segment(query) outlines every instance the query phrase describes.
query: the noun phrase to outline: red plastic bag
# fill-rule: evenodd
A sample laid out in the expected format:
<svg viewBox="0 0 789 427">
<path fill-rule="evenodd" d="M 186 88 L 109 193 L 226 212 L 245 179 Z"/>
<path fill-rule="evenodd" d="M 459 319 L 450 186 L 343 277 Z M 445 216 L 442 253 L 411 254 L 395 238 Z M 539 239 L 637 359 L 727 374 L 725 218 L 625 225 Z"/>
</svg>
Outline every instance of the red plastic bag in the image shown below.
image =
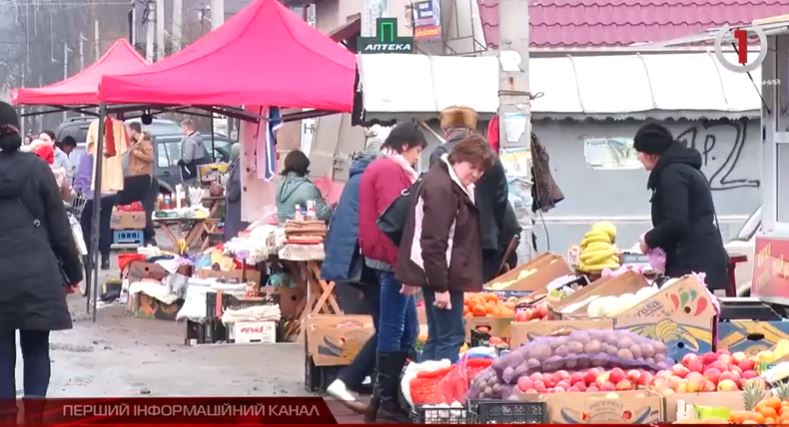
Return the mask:
<svg viewBox="0 0 789 427">
<path fill-rule="evenodd" d="M 464 359 L 451 367 L 454 368 L 442 378 L 438 386 L 438 391 L 441 396 L 442 403 L 450 404 L 454 402 L 463 402 L 467 400 L 470 383 L 479 373 L 489 367 L 492 363 L 493 359 L 485 358 L 473 358 L 469 359 Z"/>
<path fill-rule="evenodd" d="M 453 370 L 453 366 L 444 368 L 433 371 L 425 371 L 417 373 L 416 377 L 411 380 L 409 384 L 411 397 L 414 405 L 438 404 L 443 403 L 442 397 L 438 391 L 438 387 L 440 382 L 445 375 Z"/>
</svg>

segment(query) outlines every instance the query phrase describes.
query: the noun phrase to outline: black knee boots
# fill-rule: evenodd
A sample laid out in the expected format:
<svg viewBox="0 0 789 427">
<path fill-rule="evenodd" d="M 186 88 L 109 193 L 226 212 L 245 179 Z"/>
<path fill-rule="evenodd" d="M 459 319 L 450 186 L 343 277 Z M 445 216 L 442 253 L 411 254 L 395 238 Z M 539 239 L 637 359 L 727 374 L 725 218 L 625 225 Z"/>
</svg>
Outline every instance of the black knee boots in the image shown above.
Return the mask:
<svg viewBox="0 0 789 427">
<path fill-rule="evenodd" d="M 408 412 L 402 409 L 399 402 L 400 380 L 400 375 L 407 357 L 407 352 L 398 352 L 386 353 L 378 352 L 377 359 L 376 375 L 372 398 L 365 414 L 365 422 L 370 423 L 375 422 L 379 417 L 391 421 L 399 423 L 410 423 Z"/>
</svg>

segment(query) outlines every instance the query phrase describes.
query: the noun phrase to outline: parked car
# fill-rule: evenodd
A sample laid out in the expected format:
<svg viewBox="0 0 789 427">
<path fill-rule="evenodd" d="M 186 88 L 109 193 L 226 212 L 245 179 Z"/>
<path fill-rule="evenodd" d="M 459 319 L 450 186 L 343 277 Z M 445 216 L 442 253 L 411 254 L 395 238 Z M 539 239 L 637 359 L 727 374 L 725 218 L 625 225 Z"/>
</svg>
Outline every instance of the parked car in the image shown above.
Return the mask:
<svg viewBox="0 0 789 427">
<path fill-rule="evenodd" d="M 160 193 L 172 193 L 174 185 L 180 183 L 180 176 L 178 171 L 177 162 L 180 155 L 180 141 L 182 137 L 180 126 L 175 121 L 162 119 L 154 119 L 150 125 L 142 125 L 143 130 L 151 133 L 154 140 L 155 157 L 157 161 L 155 165 L 155 172 L 160 184 Z M 59 125 L 55 131 L 56 140 L 60 141 L 69 136 L 75 139 L 77 143 L 77 150 L 70 156 L 74 164 L 78 164 L 80 156 L 85 152 L 88 131 L 90 124 L 96 118 L 90 117 L 73 117 Z M 214 155 L 215 161 L 229 161 L 231 143 L 228 137 L 220 133 L 214 133 L 215 151 Z M 210 149 L 210 135 L 204 135 L 205 148 Z M 139 118 L 125 120 L 125 123 L 142 122 Z M 158 143 L 168 144 L 166 149 L 159 149 Z"/>
<path fill-rule="evenodd" d="M 749 216 L 749 217 L 743 224 L 737 236 L 725 244 L 725 248 L 730 256 L 739 255 L 743 255 L 747 256 L 747 261 L 737 264 L 735 269 L 736 287 L 738 296 L 746 296 L 750 295 L 755 256 L 755 237 L 761 225 L 761 207 Z"/>
<path fill-rule="evenodd" d="M 174 135 L 162 135 L 154 137 L 154 149 L 156 175 L 159 181 L 167 184 L 173 187 L 181 182 L 181 172 L 177 164 L 180 159 L 182 135 L 176 134 Z M 213 160 L 216 162 L 230 162 L 230 149 L 233 143 L 225 136 L 220 134 L 214 134 L 214 145 Z M 208 152 L 211 148 L 211 143 L 210 136 L 204 135 L 203 142 Z"/>
</svg>

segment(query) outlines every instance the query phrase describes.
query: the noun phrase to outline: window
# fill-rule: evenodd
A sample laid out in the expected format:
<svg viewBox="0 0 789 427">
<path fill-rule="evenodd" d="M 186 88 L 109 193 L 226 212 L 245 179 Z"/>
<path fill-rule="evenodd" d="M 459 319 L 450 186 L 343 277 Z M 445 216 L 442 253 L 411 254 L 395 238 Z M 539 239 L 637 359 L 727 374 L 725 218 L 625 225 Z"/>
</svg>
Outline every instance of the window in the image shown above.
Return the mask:
<svg viewBox="0 0 789 427">
<path fill-rule="evenodd" d="M 641 164 L 638 160 L 636 151 L 633 147 L 633 138 L 606 137 L 601 138 L 584 138 L 584 152 L 586 163 L 590 168 L 607 170 L 616 169 L 637 169 L 641 168 Z"/>
</svg>

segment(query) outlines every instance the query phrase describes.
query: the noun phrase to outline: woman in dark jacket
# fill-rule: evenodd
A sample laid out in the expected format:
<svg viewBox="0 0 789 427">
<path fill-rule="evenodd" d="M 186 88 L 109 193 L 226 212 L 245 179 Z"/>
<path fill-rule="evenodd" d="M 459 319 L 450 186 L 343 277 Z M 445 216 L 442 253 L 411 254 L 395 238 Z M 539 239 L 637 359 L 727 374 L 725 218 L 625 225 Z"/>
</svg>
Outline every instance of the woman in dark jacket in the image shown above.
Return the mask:
<svg viewBox="0 0 789 427">
<path fill-rule="evenodd" d="M 244 230 L 249 224 L 241 220 L 241 198 L 242 192 L 240 178 L 241 169 L 240 162 L 240 144 L 236 143 L 231 149 L 231 156 L 232 158 L 228 173 L 228 181 L 226 185 L 226 203 L 224 233 L 224 240 L 228 241 L 236 237 L 240 231 Z"/>
<path fill-rule="evenodd" d="M 644 253 L 659 247 L 666 253 L 666 276 L 675 277 L 694 272 L 706 274 L 707 287 L 712 290 L 725 289 L 728 283 L 727 257 L 718 225 L 712 196 L 708 182 L 700 170 L 702 163 L 701 154 L 696 150 L 675 142 L 673 136 L 665 127 L 655 124 L 647 124 L 638 131 L 634 139 L 634 147 L 638 153 L 639 160 L 650 173 L 647 186 L 652 191 L 651 210 L 653 228 L 641 238 L 640 245 Z"/>
<path fill-rule="evenodd" d="M 380 154 L 381 142 L 373 140 L 369 143 L 364 153 L 352 163 L 349 178 L 344 187 L 335 212 L 331 219 L 325 245 L 326 256 L 322 265 L 321 274 L 324 280 L 333 281 L 338 285 L 349 285 L 362 291 L 364 303 L 372 317 L 375 328 L 378 326 L 380 289 L 373 270 L 365 266 L 359 247 L 358 237 L 359 211 L 359 188 L 363 172 Z M 339 400 L 356 412 L 363 413 L 367 406 L 359 401 L 348 389 L 359 390 L 366 376 L 372 374 L 375 365 L 377 334 L 374 334 L 365 344 L 350 365 L 340 371 L 336 380 L 328 386 L 327 393 Z"/>
<path fill-rule="evenodd" d="M 0 215 L 3 219 L 0 234 L 0 400 L 15 399 L 16 330 L 19 330 L 21 350 L 24 361 L 24 393 L 26 397 L 46 397 L 50 376 L 49 331 L 71 329 L 72 323 L 66 300 L 66 293 L 71 292 L 83 277 L 78 254 L 58 186 L 48 165 L 32 154 L 19 152 L 22 140 L 18 130 L 19 124 L 15 110 L 8 104 L 0 103 L 0 192 Z"/>
<path fill-rule="evenodd" d="M 463 317 L 464 292 L 478 292 L 482 290 L 482 257 L 479 212 L 475 204 L 475 190 L 474 185 L 493 163 L 496 157 L 482 136 L 472 135 L 455 146 L 449 155 L 443 155 L 440 161 L 429 170 L 411 203 L 411 212 L 405 226 L 399 251 L 396 278 L 404 283 L 422 287 L 428 324 L 428 339 L 423 350 L 423 360 L 439 360 L 446 359 L 456 363 L 465 337 Z"/>
</svg>

